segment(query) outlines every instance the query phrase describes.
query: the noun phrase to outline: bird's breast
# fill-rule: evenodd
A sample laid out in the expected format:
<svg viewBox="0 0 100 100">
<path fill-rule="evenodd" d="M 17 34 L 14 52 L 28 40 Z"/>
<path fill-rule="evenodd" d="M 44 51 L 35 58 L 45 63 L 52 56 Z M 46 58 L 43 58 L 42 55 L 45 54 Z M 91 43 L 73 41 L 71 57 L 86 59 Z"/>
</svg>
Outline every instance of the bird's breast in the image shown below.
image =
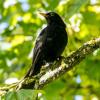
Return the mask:
<svg viewBox="0 0 100 100">
<path fill-rule="evenodd" d="M 55 58 L 53 59 L 55 59 L 60 56 L 63 51 L 64 50 L 66 45 L 67 45 L 67 34 L 64 28 L 62 28 L 58 26 L 50 26 L 50 27 L 47 31 L 48 34 L 47 35 L 46 46 L 45 44 L 47 56 L 51 59 Z"/>
</svg>

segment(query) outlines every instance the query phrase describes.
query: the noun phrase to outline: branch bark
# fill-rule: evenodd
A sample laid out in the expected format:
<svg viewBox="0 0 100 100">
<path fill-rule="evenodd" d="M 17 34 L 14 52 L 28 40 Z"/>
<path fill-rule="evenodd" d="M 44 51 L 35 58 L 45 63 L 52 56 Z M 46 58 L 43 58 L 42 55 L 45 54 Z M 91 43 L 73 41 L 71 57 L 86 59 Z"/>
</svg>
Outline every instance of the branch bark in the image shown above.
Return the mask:
<svg viewBox="0 0 100 100">
<path fill-rule="evenodd" d="M 100 38 L 96 38 L 94 39 L 89 41 L 83 44 L 79 49 L 75 51 L 71 54 L 63 59 L 61 63 L 61 64 L 58 65 L 55 69 L 51 70 L 49 70 L 49 71 L 45 73 L 39 74 L 38 75 L 34 77 L 30 77 L 25 79 L 17 84 L 16 85 L 18 86 L 17 89 L 21 89 L 21 88 L 29 86 L 31 83 L 31 85 L 33 84 L 35 80 L 37 80 L 36 78 L 38 78 L 38 81 L 35 85 L 35 87 L 33 88 L 37 89 L 41 89 L 47 84 L 58 78 L 70 70 L 77 65 L 84 59 L 85 59 L 85 57 L 97 49 L 100 48 Z"/>
<path fill-rule="evenodd" d="M 51 82 L 64 74 L 70 70 L 74 67 L 76 67 L 74 66 L 78 64 L 84 59 L 85 59 L 86 56 L 90 54 L 97 49 L 100 48 L 100 38 L 96 38 L 83 44 L 83 46 L 82 46 L 77 50 L 67 57 L 65 58 L 64 63 L 65 64 L 63 64 L 57 68 L 52 71 L 48 72 L 39 79 L 39 88 L 42 88 L 43 87 L 50 82 Z"/>
</svg>

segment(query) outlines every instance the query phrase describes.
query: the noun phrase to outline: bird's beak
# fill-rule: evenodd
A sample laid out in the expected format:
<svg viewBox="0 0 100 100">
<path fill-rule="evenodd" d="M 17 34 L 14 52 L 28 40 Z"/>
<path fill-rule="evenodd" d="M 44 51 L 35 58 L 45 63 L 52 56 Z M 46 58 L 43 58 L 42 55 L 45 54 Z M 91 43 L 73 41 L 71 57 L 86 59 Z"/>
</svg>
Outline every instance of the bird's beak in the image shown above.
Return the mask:
<svg viewBox="0 0 100 100">
<path fill-rule="evenodd" d="M 47 17 L 49 16 L 45 13 L 41 13 L 39 14 L 45 17 Z"/>
</svg>

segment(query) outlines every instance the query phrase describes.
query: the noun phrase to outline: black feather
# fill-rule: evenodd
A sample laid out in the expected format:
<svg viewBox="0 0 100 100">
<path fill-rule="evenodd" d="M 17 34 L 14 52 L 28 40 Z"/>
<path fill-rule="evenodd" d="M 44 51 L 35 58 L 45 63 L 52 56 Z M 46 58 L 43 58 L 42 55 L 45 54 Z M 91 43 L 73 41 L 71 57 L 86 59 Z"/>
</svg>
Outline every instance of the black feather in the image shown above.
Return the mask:
<svg viewBox="0 0 100 100">
<path fill-rule="evenodd" d="M 46 15 L 45 17 L 47 21 L 47 27 L 44 28 L 38 37 L 36 41 L 35 46 L 33 52 L 32 66 L 31 67 L 27 73 L 25 77 L 30 77 L 36 75 L 40 72 L 41 66 L 44 65 L 44 62 L 52 62 L 58 58 L 59 57 L 60 57 L 66 46 L 68 41 L 68 38 L 66 30 L 65 31 L 66 26 L 65 24 L 59 15 L 54 12 L 50 12 L 45 14 Z"/>
</svg>

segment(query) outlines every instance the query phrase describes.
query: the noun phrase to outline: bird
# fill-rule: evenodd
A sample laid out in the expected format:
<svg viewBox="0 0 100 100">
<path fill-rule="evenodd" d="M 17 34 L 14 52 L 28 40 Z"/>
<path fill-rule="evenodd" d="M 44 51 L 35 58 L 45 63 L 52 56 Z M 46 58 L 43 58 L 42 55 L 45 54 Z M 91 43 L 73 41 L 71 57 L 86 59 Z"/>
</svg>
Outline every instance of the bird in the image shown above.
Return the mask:
<svg viewBox="0 0 100 100">
<path fill-rule="evenodd" d="M 66 30 L 66 25 L 60 16 L 55 12 L 48 12 L 42 13 L 41 11 L 40 15 L 41 15 L 45 18 L 47 22 L 47 26 L 41 31 L 36 40 L 35 45 L 33 51 L 33 53 L 32 64 L 30 68 L 26 74 L 24 78 L 31 77 L 37 75 L 39 72 L 40 74 L 41 66 L 42 66 L 46 64 L 47 63 L 53 62 L 59 58 L 61 57 L 61 55 L 63 52 L 68 42 L 68 36 Z"/>
</svg>

